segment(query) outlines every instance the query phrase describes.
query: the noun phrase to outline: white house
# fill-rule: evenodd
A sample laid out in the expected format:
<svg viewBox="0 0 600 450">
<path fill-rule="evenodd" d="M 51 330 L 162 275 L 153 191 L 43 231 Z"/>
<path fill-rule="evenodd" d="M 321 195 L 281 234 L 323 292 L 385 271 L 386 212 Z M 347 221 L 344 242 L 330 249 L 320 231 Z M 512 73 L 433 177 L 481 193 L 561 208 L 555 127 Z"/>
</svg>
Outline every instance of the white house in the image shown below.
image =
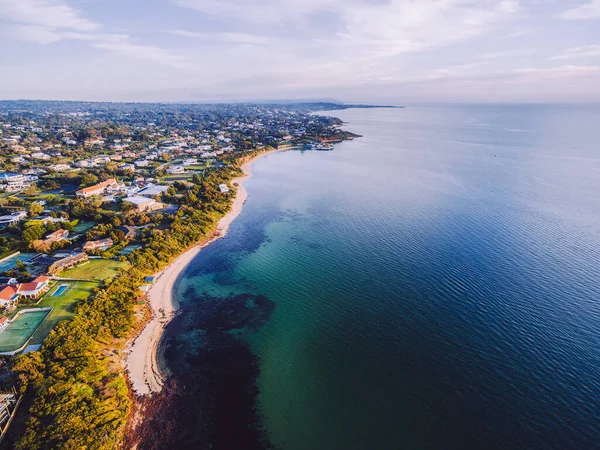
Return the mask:
<svg viewBox="0 0 600 450">
<path fill-rule="evenodd" d="M 167 173 L 172 174 L 182 174 L 186 171 L 185 170 L 183 166 L 173 166 L 167 169 Z"/>
<path fill-rule="evenodd" d="M 138 160 L 134 162 L 134 163 L 136 167 L 148 167 L 149 165 L 149 161 L 147 160 Z"/>
<path fill-rule="evenodd" d="M 17 211 L 19 212 L 14 212 L 9 215 L 0 216 L 0 227 L 4 227 L 16 224 L 17 223 L 26 219 L 27 217 L 27 212 L 25 211 Z"/>
</svg>

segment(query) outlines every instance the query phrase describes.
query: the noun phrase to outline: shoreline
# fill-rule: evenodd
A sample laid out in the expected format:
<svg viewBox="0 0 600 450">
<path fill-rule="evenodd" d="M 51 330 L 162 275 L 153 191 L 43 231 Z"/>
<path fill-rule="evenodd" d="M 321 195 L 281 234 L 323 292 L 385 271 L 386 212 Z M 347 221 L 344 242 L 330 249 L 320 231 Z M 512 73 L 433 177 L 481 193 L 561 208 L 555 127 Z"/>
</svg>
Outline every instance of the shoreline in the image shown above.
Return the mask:
<svg viewBox="0 0 600 450">
<path fill-rule="evenodd" d="M 247 192 L 243 185 L 251 176 L 251 166 L 259 159 L 279 150 L 273 149 L 257 155 L 241 165 L 244 175 L 231 180 L 229 184 L 236 187 L 237 191 L 230 210 L 219 221 L 214 236 L 188 250 L 179 256 L 168 266 L 156 275 L 156 281 L 148 292 L 148 302 L 151 312 L 151 318 L 141 331 L 128 346 L 124 360 L 124 367 L 133 392 L 139 396 L 152 395 L 160 392 L 165 381 L 171 373 L 164 358 L 164 342 L 162 338 L 165 328 L 177 313 L 179 305 L 174 296 L 174 288 L 181 275 L 198 253 L 213 242 L 224 237 L 233 221 L 239 216 L 248 197 Z"/>
</svg>

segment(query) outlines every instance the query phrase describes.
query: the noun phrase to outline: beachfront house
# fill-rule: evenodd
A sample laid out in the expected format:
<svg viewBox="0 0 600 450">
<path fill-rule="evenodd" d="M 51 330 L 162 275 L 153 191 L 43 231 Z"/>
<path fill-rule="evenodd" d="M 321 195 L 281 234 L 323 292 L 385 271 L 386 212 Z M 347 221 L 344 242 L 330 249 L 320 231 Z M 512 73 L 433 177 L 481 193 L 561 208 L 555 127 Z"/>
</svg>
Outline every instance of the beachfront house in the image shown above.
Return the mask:
<svg viewBox="0 0 600 450">
<path fill-rule="evenodd" d="M 0 305 L 6 307 L 15 305 L 21 297 L 25 298 L 36 299 L 48 291 L 50 278 L 43 276 L 39 276 L 31 282 L 25 283 L 12 284 L 0 286 Z"/>
<path fill-rule="evenodd" d="M 220 184 L 219 187 L 220 192 L 223 193 L 229 193 L 230 191 L 229 187 L 225 184 Z"/>
<path fill-rule="evenodd" d="M 17 302 L 18 298 L 17 289 L 15 285 L 8 285 L 0 287 L 0 305 L 7 307 L 12 305 Z"/>
<path fill-rule="evenodd" d="M 49 289 L 49 278 L 45 276 L 40 276 L 31 282 L 19 284 L 15 286 L 17 286 L 17 292 L 19 297 L 30 298 L 34 299 L 38 298 Z"/>
</svg>

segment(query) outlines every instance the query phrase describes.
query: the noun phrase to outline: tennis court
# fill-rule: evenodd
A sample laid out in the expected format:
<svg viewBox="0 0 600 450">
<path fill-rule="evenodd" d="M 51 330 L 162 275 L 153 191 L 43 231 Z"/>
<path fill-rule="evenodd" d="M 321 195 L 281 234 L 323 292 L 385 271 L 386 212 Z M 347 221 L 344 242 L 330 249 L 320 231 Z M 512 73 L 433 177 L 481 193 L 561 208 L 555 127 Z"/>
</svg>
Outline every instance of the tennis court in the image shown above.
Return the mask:
<svg viewBox="0 0 600 450">
<path fill-rule="evenodd" d="M 0 332 L 0 352 L 14 352 L 24 346 L 37 329 L 50 313 L 51 309 L 41 309 L 39 310 L 21 311 L 8 325 L 4 330 Z"/>
<path fill-rule="evenodd" d="M 4 272 L 13 269 L 16 265 L 17 259 L 23 262 L 27 261 L 36 255 L 36 253 L 21 253 L 21 254 L 11 257 L 1 262 L 0 263 L 0 272 Z"/>
</svg>

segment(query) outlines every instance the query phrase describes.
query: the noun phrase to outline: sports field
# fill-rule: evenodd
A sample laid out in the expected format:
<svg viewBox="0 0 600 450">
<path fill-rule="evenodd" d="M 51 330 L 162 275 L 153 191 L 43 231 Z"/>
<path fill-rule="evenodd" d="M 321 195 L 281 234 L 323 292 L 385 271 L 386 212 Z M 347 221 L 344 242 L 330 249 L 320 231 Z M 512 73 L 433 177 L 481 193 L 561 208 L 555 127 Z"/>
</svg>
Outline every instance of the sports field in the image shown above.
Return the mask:
<svg viewBox="0 0 600 450">
<path fill-rule="evenodd" d="M 102 281 L 114 277 L 119 274 L 119 269 L 126 268 L 129 266 L 129 262 L 123 262 L 112 260 L 99 259 L 97 260 L 93 260 L 83 263 L 76 267 L 62 272 L 61 277 L 66 278 L 70 278 Z"/>
<path fill-rule="evenodd" d="M 40 307 L 52 307 L 51 313 L 48 317 L 42 324 L 32 338 L 30 344 L 41 344 L 47 335 L 56 325 L 60 320 L 69 319 L 74 315 L 74 309 L 77 303 L 88 298 L 99 283 L 91 282 L 62 282 L 56 284 L 43 298 L 37 306 Z M 67 288 L 63 288 L 66 284 Z"/>
<path fill-rule="evenodd" d="M 16 316 L 0 334 L 0 352 L 11 352 L 16 350 L 23 346 L 34 333 L 46 318 L 51 311 L 47 310 L 41 310 L 37 311 L 25 311 Z"/>
</svg>

